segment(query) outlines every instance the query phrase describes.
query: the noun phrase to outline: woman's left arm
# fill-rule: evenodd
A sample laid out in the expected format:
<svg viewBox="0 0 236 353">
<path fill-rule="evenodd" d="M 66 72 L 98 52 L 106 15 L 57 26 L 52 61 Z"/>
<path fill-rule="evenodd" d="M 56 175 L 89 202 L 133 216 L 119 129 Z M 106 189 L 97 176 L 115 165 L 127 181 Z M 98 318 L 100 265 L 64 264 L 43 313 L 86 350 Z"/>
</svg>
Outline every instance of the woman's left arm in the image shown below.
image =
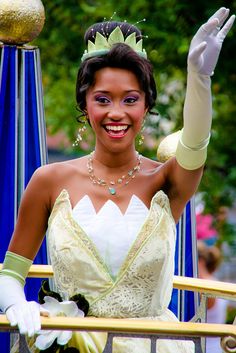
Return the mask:
<svg viewBox="0 0 236 353">
<path fill-rule="evenodd" d="M 201 26 L 191 41 L 188 57 L 188 64 L 187 85 L 183 116 L 184 118 L 184 125 L 177 149 L 176 156 L 178 163 L 184 168 L 191 170 L 195 169 L 203 165 L 206 159 L 206 149 L 209 141 L 212 116 L 211 77 L 214 72 L 224 39 L 232 26 L 235 18 L 233 14 L 224 25 L 224 23 L 229 14 L 229 10 L 225 8 L 220 8 L 207 22 Z"/>
<path fill-rule="evenodd" d="M 188 57 L 188 63 L 187 84 L 183 115 L 184 121 L 184 126 L 181 132 L 176 152 L 176 160 L 170 161 L 168 176 L 170 180 L 169 196 L 174 208 L 178 207 L 177 203 L 181 200 L 184 204 L 190 198 L 197 188 L 201 178 L 203 166 L 206 160 L 207 154 L 207 146 L 209 142 L 212 117 L 211 77 L 214 72 L 224 39 L 232 26 L 234 22 L 235 16 L 233 15 L 227 20 L 229 13 L 229 9 L 222 7 L 205 23 L 199 29 L 191 41 Z"/>
</svg>

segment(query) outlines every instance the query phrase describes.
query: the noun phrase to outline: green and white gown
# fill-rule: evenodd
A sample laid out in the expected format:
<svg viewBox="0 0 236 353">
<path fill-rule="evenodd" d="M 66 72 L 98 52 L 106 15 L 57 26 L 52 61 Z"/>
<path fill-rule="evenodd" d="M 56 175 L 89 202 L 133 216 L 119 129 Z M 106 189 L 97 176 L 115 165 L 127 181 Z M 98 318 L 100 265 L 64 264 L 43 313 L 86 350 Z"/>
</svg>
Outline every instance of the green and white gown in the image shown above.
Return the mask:
<svg viewBox="0 0 236 353">
<path fill-rule="evenodd" d="M 178 321 L 176 317 L 168 308 L 172 292 L 174 265 L 174 257 L 176 226 L 170 210 L 168 196 L 161 190 L 153 197 L 149 211 L 138 197 L 134 194 L 124 215 L 112 200 L 107 201 L 97 214 L 89 197 L 85 195 L 72 210 L 68 192 L 64 189 L 57 198 L 49 220 L 48 235 L 47 241 L 54 273 L 54 283 L 57 291 L 65 300 L 76 294 L 83 294 L 89 303 L 89 311 L 88 316 L 104 318 L 125 318 L 136 319 L 148 318 L 159 321 Z M 102 353 L 107 340 L 107 333 L 74 332 L 68 346 L 78 348 L 80 353 Z M 113 340 L 113 353 L 150 353 L 150 340 L 141 338 L 128 338 L 120 337 Z M 194 345 L 191 341 L 163 340 L 157 340 L 157 353 L 194 353 Z M 33 353 L 38 351 L 32 348 Z"/>
</svg>

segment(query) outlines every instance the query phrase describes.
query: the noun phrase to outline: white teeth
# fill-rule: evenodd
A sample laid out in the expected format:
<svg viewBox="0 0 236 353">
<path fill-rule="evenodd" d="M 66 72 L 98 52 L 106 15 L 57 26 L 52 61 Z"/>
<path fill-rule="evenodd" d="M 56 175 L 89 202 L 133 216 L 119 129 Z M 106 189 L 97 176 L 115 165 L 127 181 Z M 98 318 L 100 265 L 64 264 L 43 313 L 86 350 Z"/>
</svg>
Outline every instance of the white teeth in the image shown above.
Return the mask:
<svg viewBox="0 0 236 353">
<path fill-rule="evenodd" d="M 126 130 L 128 126 L 129 125 L 116 126 L 112 126 L 106 125 L 106 129 L 111 131 L 111 130 L 115 131 L 119 131 Z"/>
</svg>

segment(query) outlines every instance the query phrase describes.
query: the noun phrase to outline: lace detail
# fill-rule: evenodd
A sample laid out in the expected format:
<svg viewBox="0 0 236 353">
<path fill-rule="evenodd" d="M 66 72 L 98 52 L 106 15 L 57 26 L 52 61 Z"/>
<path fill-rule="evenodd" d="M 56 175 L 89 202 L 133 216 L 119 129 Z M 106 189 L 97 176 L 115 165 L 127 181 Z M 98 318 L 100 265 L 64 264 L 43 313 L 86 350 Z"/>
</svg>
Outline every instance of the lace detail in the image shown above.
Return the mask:
<svg viewBox="0 0 236 353">
<path fill-rule="evenodd" d="M 70 238 L 74 238 L 73 243 L 77 240 L 80 241 L 80 237 L 82 240 L 82 246 L 88 251 L 89 255 L 93 257 L 96 261 L 97 266 L 104 270 L 104 266 L 107 272 L 108 272 L 106 265 L 103 261 L 95 245 L 80 226 L 74 219 L 72 216 L 72 209 L 71 204 L 69 199 L 69 195 L 67 191 L 63 190 L 58 197 L 53 208 L 51 215 L 49 219 L 49 230 L 51 227 L 53 221 L 53 226 L 60 228 L 61 225 L 63 230 L 65 227 L 65 234 L 63 237 L 64 240 L 69 241 Z M 68 247 L 64 242 L 66 250 Z M 108 278 L 109 278 L 109 273 L 107 273 Z"/>
<path fill-rule="evenodd" d="M 153 232 L 158 232 L 158 228 L 159 224 L 163 221 L 163 216 L 168 216 L 168 219 L 173 221 L 172 224 L 173 225 L 172 230 L 175 234 L 175 223 L 170 210 L 168 197 L 160 190 L 153 198 L 151 204 L 149 214 L 146 220 L 140 230 L 140 232 L 134 244 L 131 248 L 129 252 L 126 260 L 121 269 L 121 273 L 127 265 L 129 261 L 131 261 L 135 254 L 137 254 L 139 249 L 141 248 L 143 242 L 147 241 L 150 236 L 151 236 Z M 164 233 L 163 235 L 159 234 L 160 237 L 165 238 L 169 233 L 169 232 L 165 235 Z"/>
<path fill-rule="evenodd" d="M 50 218 L 49 226 L 48 241 L 49 254 L 54 271 L 54 280 L 55 290 L 57 290 L 64 300 L 78 293 L 84 294 L 80 289 L 85 282 L 93 281 L 93 276 L 98 276 L 100 281 L 100 286 L 105 288 L 107 284 L 111 285 L 112 283 L 108 270 L 99 255 L 94 245 L 86 235 L 81 227 L 73 220 L 71 213 L 71 206 L 69 201 L 67 192 L 63 191 L 57 200 L 55 212 L 53 212 L 56 217 Z M 88 301 L 90 302 L 90 296 L 87 297 Z M 97 295 L 96 289 L 93 295 Z M 103 274 L 102 279 L 99 273 Z M 80 260 L 82 264 L 78 265 Z M 91 270 L 95 268 L 95 272 Z M 92 259 L 90 264 L 89 259 Z"/>
</svg>

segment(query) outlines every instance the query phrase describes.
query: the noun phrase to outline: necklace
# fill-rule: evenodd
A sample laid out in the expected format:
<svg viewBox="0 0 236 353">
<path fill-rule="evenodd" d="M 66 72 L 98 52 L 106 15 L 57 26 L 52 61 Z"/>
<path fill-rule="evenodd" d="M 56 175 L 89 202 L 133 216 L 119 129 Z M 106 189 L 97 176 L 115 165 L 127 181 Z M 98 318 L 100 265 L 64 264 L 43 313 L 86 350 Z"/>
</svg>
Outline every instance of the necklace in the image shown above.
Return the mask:
<svg viewBox="0 0 236 353">
<path fill-rule="evenodd" d="M 93 163 L 93 158 L 94 152 L 93 150 L 88 157 L 87 167 L 90 179 L 94 185 L 98 185 L 100 186 L 107 187 L 110 194 L 112 195 L 116 195 L 116 187 L 119 186 L 119 187 L 128 185 L 131 180 L 135 178 L 136 174 L 140 170 L 141 160 L 141 154 L 140 156 L 138 152 L 137 155 L 137 163 L 132 169 L 128 171 L 126 175 L 122 175 L 121 177 L 117 179 L 117 181 L 113 180 L 109 181 L 105 181 L 105 180 L 95 176 L 94 172 Z"/>
</svg>

